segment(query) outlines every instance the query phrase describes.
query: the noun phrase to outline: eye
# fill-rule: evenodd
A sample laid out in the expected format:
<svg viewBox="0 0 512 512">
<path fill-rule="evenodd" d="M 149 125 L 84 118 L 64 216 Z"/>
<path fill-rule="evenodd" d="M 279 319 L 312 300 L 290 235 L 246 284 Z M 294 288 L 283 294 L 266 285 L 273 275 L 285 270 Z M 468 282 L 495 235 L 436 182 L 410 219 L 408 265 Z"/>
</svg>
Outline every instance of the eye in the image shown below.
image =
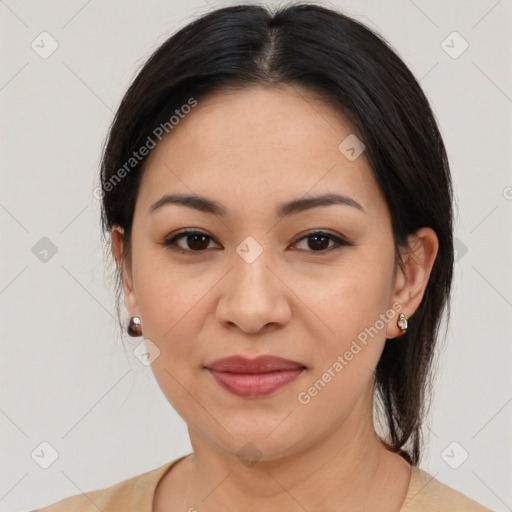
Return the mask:
<svg viewBox="0 0 512 512">
<path fill-rule="evenodd" d="M 313 241 L 308 243 L 307 242 L 307 246 L 313 249 L 307 252 L 317 252 L 321 253 L 328 252 L 341 246 L 352 246 L 353 244 L 334 235 L 321 231 L 316 231 L 308 233 L 297 241 L 296 244 L 297 244 L 305 240 Z M 329 242 L 333 242 L 335 243 L 329 247 Z"/>
<path fill-rule="evenodd" d="M 213 239 L 211 236 L 199 231 L 185 231 L 174 235 L 162 243 L 162 245 L 174 251 L 181 253 L 202 252 L 209 248 L 209 244 Z M 336 236 L 323 231 L 314 231 L 307 234 L 296 241 L 294 245 L 300 244 L 303 241 L 310 241 L 307 245 L 311 250 L 306 249 L 307 252 L 313 252 L 322 253 L 329 252 L 341 246 L 352 246 L 353 244 Z M 186 247 L 177 243 L 183 239 Z M 332 241 L 333 245 L 329 245 Z"/>
<path fill-rule="evenodd" d="M 180 253 L 199 252 L 203 251 L 208 248 L 208 241 L 213 239 L 212 237 L 204 233 L 197 231 L 186 231 L 177 234 L 164 241 L 162 245 Z M 177 245 L 177 241 L 185 238 L 185 244 L 189 246 L 185 247 Z"/>
</svg>

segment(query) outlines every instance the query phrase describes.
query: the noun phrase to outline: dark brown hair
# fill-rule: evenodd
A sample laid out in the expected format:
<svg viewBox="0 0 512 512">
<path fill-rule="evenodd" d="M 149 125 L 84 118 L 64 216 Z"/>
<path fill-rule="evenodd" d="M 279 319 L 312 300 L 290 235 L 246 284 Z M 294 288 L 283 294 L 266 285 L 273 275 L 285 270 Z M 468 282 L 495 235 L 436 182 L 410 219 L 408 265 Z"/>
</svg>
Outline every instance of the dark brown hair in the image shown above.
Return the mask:
<svg viewBox="0 0 512 512">
<path fill-rule="evenodd" d="M 360 23 L 331 8 L 304 3 L 280 7 L 274 13 L 264 6 L 240 5 L 215 10 L 193 21 L 166 40 L 150 57 L 140 70 L 123 98 L 112 124 L 105 144 L 101 169 L 102 205 L 102 223 L 108 253 L 110 231 L 113 225 L 124 227 L 124 256 L 130 260 L 131 229 L 136 198 L 146 158 L 129 159 L 154 136 L 156 127 L 169 125 L 170 116 L 193 98 L 197 101 L 225 87 L 247 87 L 258 84 L 270 87 L 282 84 L 300 85 L 319 95 L 348 120 L 366 147 L 364 154 L 389 207 L 397 259 L 400 265 L 399 247 L 407 247 L 407 236 L 424 226 L 431 227 L 438 235 L 439 249 L 422 302 L 410 322 L 406 334 L 397 340 L 388 340 L 375 372 L 376 403 L 383 412 L 387 429 L 385 444 L 413 464 L 419 464 L 422 426 L 430 393 L 433 357 L 443 310 L 448 308 L 454 260 L 452 233 L 452 186 L 446 151 L 431 108 L 417 80 L 384 39 Z M 120 274 L 116 267 L 117 314 L 119 319 L 119 299 L 122 286 Z"/>
</svg>

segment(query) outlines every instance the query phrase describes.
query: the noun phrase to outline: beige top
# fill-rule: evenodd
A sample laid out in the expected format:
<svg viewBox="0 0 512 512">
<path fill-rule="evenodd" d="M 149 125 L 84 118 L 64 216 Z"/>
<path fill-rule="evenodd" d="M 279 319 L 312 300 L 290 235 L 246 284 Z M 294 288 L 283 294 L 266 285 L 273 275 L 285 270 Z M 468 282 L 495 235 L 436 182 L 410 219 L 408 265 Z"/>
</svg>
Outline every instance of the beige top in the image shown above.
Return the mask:
<svg viewBox="0 0 512 512">
<path fill-rule="evenodd" d="M 44 508 L 38 509 L 31 512 L 97 512 L 101 510 L 105 512 L 152 512 L 153 497 L 157 485 L 164 475 L 175 463 L 189 455 L 187 454 L 153 470 L 143 473 L 105 488 L 71 496 Z M 443 484 L 418 467 L 412 466 L 411 471 L 411 477 L 406 497 L 399 512 L 494 512 L 457 491 Z"/>
</svg>

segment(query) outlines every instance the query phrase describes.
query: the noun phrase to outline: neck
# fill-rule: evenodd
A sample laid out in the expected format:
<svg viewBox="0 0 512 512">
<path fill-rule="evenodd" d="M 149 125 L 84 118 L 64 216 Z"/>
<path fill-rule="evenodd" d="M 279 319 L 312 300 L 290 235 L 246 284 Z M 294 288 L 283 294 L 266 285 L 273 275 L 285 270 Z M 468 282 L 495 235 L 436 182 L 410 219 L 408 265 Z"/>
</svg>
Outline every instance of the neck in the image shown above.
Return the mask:
<svg viewBox="0 0 512 512">
<path fill-rule="evenodd" d="M 358 414 L 346 420 L 328 436 L 301 450 L 294 450 L 292 454 L 269 459 L 264 456 L 254 465 L 248 466 L 235 456 L 219 450 L 211 443 L 189 429 L 194 454 L 190 462 L 190 473 L 187 479 L 188 490 L 183 493 L 183 511 L 193 507 L 199 510 L 233 510 L 243 508 L 248 502 L 254 510 L 259 509 L 271 512 L 301 507 L 306 510 L 333 510 L 333 503 L 338 508 L 399 511 L 409 485 L 410 467 L 402 457 L 387 450 L 374 432 L 372 419 Z"/>
</svg>

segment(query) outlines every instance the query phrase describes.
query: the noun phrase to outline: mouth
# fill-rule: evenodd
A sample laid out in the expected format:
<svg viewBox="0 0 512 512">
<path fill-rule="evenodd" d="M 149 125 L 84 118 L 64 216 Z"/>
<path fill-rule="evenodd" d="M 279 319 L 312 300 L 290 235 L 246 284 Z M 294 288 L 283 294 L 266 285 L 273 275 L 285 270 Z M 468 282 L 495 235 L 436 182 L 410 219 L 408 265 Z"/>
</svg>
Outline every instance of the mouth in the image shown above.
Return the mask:
<svg viewBox="0 0 512 512">
<path fill-rule="evenodd" d="M 256 398 L 266 396 L 274 392 L 292 382 L 308 368 L 302 363 L 274 356 L 261 356 L 255 359 L 248 359 L 242 356 L 233 356 L 215 361 L 205 367 L 222 388 L 238 396 L 246 398 Z"/>
</svg>

